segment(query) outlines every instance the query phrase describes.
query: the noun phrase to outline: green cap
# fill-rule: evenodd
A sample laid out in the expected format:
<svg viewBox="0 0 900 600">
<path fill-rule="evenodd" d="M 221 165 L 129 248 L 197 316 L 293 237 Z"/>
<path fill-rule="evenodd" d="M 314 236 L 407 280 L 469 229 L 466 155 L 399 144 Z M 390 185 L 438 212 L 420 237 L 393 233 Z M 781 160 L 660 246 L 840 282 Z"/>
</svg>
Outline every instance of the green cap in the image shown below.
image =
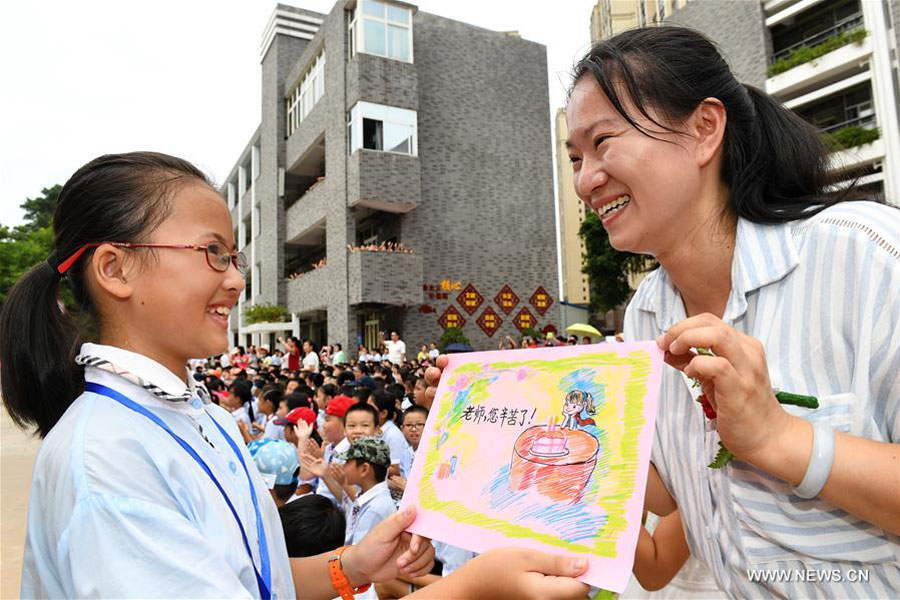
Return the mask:
<svg viewBox="0 0 900 600">
<path fill-rule="evenodd" d="M 358 459 L 374 464 L 390 467 L 391 463 L 389 448 L 383 440 L 377 437 L 371 436 L 367 436 L 356 440 L 352 442 L 348 450 L 339 457 L 345 460 Z"/>
</svg>

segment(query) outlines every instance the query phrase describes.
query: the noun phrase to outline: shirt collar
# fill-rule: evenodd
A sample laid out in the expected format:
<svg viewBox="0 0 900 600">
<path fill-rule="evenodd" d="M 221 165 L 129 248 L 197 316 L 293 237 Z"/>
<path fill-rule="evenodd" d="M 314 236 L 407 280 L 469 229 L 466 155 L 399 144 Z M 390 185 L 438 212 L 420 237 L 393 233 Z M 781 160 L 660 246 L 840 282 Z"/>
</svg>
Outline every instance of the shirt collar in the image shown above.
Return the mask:
<svg viewBox="0 0 900 600">
<path fill-rule="evenodd" d="M 793 240 L 791 223 L 759 224 L 740 217 L 737 224 L 735 248 L 731 270 L 732 289 L 727 303 L 723 320 L 731 324 L 747 312 L 747 295 L 758 289 L 782 279 L 799 264 L 799 254 Z M 656 315 L 660 329 L 664 331 L 686 317 L 682 301 L 678 292 L 665 269 L 661 267 L 647 277 L 647 284 L 641 286 L 633 301 L 636 308 Z"/>
<path fill-rule="evenodd" d="M 186 399 L 198 395 L 204 402 L 208 402 L 208 394 L 200 392 L 201 386 L 194 380 L 186 364 L 185 369 L 188 385 L 181 379 L 161 364 L 143 355 L 116 347 L 102 344 L 86 343 L 81 346 L 79 357 L 88 357 L 111 363 L 115 369 L 105 369 L 129 379 L 128 374 L 136 376 L 140 381 L 139 385 L 149 384 L 161 390 L 168 397 Z M 93 366 L 90 362 L 86 362 L 84 366 Z"/>
<path fill-rule="evenodd" d="M 358 497 L 357 502 L 360 507 L 364 506 L 371 501 L 377 496 L 382 493 L 390 493 L 386 482 L 379 482 Z"/>
</svg>

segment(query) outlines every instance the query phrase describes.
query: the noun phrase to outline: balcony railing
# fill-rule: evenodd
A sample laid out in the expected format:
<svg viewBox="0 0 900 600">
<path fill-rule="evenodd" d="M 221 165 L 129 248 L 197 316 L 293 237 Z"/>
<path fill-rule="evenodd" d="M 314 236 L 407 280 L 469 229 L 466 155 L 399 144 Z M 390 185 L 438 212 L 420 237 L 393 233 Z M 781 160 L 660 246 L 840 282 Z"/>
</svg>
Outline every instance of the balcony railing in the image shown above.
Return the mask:
<svg viewBox="0 0 900 600">
<path fill-rule="evenodd" d="M 838 21 L 831 27 L 825 30 L 805 38 L 799 42 L 778 51 L 772 55 L 773 62 L 789 56 L 792 52 L 801 48 L 816 46 L 841 33 L 862 27 L 863 23 L 863 17 L 862 13 L 855 13 Z"/>
<path fill-rule="evenodd" d="M 832 133 L 845 128 L 852 127 L 870 128 L 876 126 L 876 119 L 874 114 L 870 114 L 868 115 L 855 117 L 847 119 L 844 121 L 827 126 L 822 128 L 822 132 L 827 134 Z"/>
</svg>

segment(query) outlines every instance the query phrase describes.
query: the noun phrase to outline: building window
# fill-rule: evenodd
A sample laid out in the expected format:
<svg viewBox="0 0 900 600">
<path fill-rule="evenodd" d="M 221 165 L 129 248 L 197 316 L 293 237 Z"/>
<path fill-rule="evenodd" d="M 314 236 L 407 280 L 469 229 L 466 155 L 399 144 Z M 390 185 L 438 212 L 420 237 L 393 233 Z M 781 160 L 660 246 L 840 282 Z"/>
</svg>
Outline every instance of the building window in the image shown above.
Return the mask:
<svg viewBox="0 0 900 600">
<path fill-rule="evenodd" d="M 365 102 L 360 102 L 351 109 L 348 122 L 349 148 L 350 154 L 361 148 L 412 155 L 417 155 L 416 111 Z"/>
<path fill-rule="evenodd" d="M 300 82 L 291 90 L 286 99 L 286 136 L 290 137 L 324 94 L 325 62 L 325 54 L 324 49 L 316 58 L 310 68 L 301 78 Z"/>
<path fill-rule="evenodd" d="M 405 62 L 412 62 L 412 36 L 411 9 L 375 0 L 360 0 L 349 24 L 349 42 L 350 58 L 358 52 L 371 54 Z"/>
</svg>

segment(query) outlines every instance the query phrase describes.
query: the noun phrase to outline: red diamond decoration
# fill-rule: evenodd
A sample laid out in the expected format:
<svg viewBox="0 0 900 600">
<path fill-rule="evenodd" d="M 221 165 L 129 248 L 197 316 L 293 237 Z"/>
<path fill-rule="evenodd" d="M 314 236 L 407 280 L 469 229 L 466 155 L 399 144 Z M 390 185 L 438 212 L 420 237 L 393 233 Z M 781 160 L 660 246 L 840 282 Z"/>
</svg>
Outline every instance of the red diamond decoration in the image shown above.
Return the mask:
<svg viewBox="0 0 900 600">
<path fill-rule="evenodd" d="M 539 286 L 531 297 L 530 300 L 530 304 L 543 316 L 552 304 L 553 300 L 547 292 L 542 286 Z"/>
<path fill-rule="evenodd" d="M 488 306 L 477 319 L 478 326 L 491 338 L 499 328 L 503 321 L 497 312 L 492 307 Z"/>
<path fill-rule="evenodd" d="M 504 314 L 509 315 L 511 312 L 519 302 L 519 298 L 513 291 L 509 285 L 504 285 L 498 294 L 494 298 L 494 302 L 500 307 Z"/>
<path fill-rule="evenodd" d="M 483 297 L 474 287 L 470 282 L 457 297 L 457 301 L 469 315 L 473 315 L 484 301 Z"/>
<path fill-rule="evenodd" d="M 461 328 L 465 325 L 466 320 L 460 312 L 452 305 L 444 311 L 438 319 L 438 322 L 444 330 L 452 327 Z"/>
<path fill-rule="evenodd" d="M 519 331 L 522 332 L 527 329 L 536 327 L 537 320 L 527 307 L 523 307 L 516 315 L 513 320 L 513 322 Z"/>
</svg>

